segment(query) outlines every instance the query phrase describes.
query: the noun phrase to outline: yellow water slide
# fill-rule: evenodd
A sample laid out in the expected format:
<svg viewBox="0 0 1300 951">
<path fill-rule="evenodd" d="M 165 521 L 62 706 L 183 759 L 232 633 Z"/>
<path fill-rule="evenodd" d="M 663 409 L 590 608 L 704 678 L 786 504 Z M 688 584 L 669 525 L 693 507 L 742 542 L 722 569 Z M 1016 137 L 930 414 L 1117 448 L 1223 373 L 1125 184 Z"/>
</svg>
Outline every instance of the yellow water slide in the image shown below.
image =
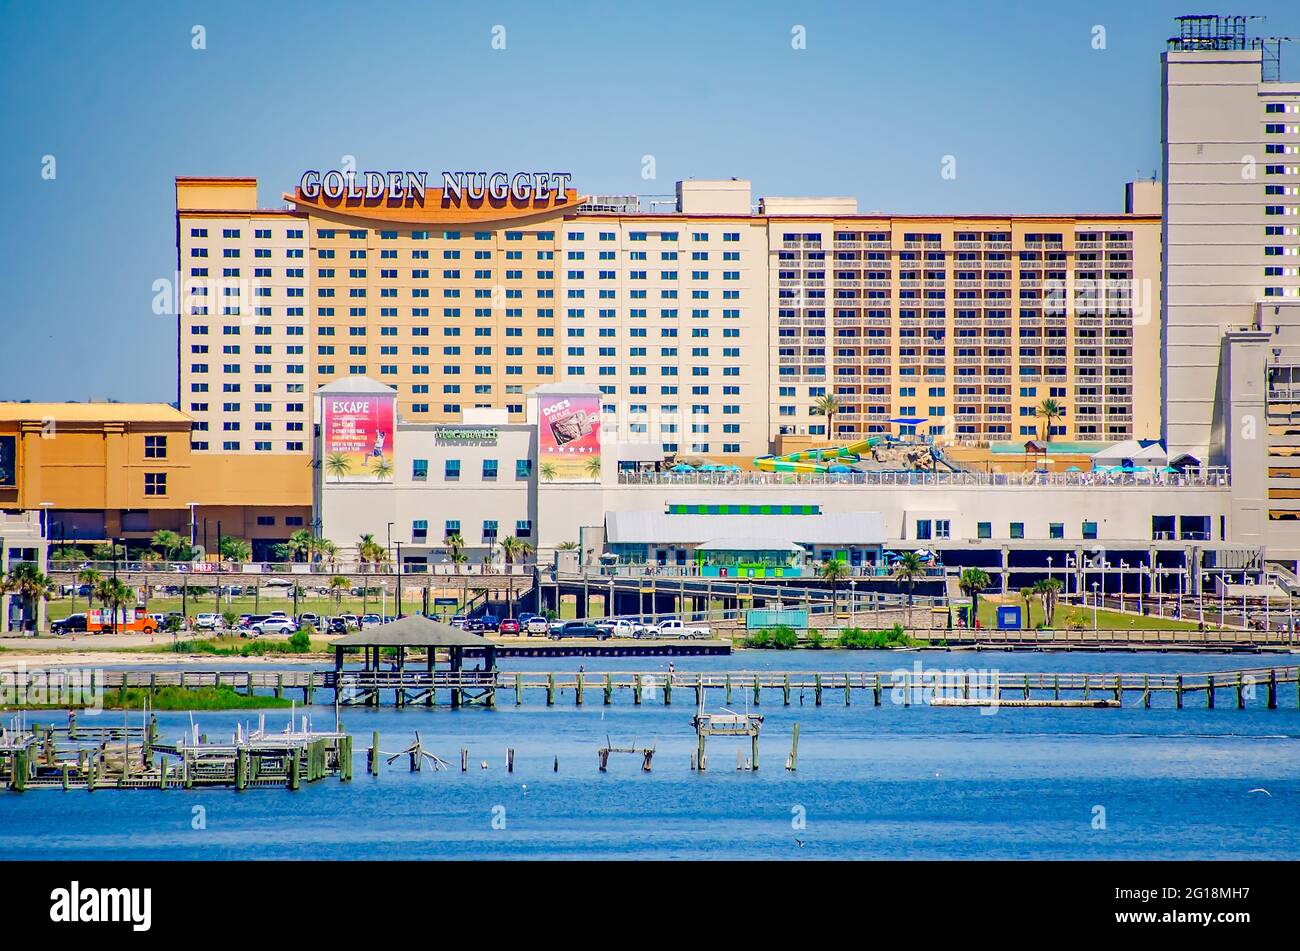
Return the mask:
<svg viewBox="0 0 1300 951">
<path fill-rule="evenodd" d="M 855 462 L 877 445 L 884 442 L 885 437 L 873 437 L 842 446 L 807 450 L 779 456 L 766 456 L 755 458 L 754 465 L 759 471 L 804 473 L 826 473 L 830 464 Z"/>
</svg>

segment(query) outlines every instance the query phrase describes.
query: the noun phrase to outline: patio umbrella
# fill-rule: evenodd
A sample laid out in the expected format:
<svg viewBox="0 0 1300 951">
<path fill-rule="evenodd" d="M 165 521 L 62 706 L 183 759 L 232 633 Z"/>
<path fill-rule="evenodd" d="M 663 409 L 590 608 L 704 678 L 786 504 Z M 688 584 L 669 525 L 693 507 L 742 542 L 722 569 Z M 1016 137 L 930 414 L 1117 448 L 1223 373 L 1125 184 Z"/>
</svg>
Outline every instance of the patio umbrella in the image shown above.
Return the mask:
<svg viewBox="0 0 1300 951">
<path fill-rule="evenodd" d="M 704 464 L 698 468 L 698 471 L 703 472 L 713 472 L 720 471 L 718 467 L 712 464 Z"/>
<path fill-rule="evenodd" d="M 1162 467 L 1159 471 L 1166 474 L 1173 474 L 1178 472 L 1178 470 L 1170 466 L 1166 465 L 1167 466 Z"/>
<path fill-rule="evenodd" d="M 695 472 L 695 468 L 683 462 L 672 467 L 670 471 L 673 472 L 686 473 Z"/>
<path fill-rule="evenodd" d="M 1082 470 L 1077 466 L 1070 466 L 1064 471 L 1069 472 L 1081 472 Z"/>
</svg>

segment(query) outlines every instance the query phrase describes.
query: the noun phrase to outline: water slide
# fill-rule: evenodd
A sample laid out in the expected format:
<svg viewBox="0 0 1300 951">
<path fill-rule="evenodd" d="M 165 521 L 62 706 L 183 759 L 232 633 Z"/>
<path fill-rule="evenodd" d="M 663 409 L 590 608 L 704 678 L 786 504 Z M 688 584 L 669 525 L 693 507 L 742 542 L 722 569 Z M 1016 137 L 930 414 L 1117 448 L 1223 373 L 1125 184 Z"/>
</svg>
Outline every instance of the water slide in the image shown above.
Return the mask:
<svg viewBox="0 0 1300 951">
<path fill-rule="evenodd" d="M 779 456 L 766 456 L 755 458 L 754 464 L 758 471 L 804 473 L 826 473 L 833 462 L 847 464 L 859 461 L 862 456 L 878 445 L 886 441 L 886 437 L 881 435 L 842 446 L 802 451 Z"/>
</svg>

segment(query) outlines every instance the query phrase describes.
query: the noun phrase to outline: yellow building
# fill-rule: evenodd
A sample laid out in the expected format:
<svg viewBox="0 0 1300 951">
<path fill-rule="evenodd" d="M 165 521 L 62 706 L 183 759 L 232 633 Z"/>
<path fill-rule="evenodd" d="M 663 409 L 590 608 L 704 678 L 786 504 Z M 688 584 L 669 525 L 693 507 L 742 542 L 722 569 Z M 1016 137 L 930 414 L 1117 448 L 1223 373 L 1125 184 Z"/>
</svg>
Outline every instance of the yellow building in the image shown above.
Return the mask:
<svg viewBox="0 0 1300 951">
<path fill-rule="evenodd" d="M 43 512 L 42 523 L 51 544 L 104 542 L 113 538 L 142 543 L 159 529 L 170 529 L 189 539 L 192 525 L 196 539 L 201 545 L 205 522 L 214 551 L 218 520 L 223 534 L 252 541 L 256 556 L 310 522 L 310 471 L 301 459 L 290 457 L 268 460 L 197 456 L 191 452 L 191 418 L 165 404 L 81 403 L 0 403 L 0 510 Z"/>
<path fill-rule="evenodd" d="M 858 213 L 855 198 L 764 198 L 754 210 L 748 181 L 681 181 L 672 213 L 642 212 L 635 197 L 584 198 L 550 173 L 444 176 L 441 189 L 423 172 L 308 172 L 280 209 L 258 208 L 256 179 L 177 178 L 180 407 L 195 420 L 195 454 L 270 457 L 311 453 L 311 391 L 340 377 L 367 376 L 397 388 L 400 416 L 411 422 L 450 423 L 474 407 L 505 408 L 512 423 L 524 420 L 524 394 L 536 385 L 567 380 L 600 388 L 608 437 L 662 444 L 666 452 L 744 463 L 784 442 L 843 442 L 874 433 L 912 431 L 967 446 L 1045 435 L 1039 405 L 1054 399 L 1062 413 L 1050 422 L 1054 440 L 1099 443 L 1160 435 L 1159 186 L 1135 183 L 1123 214 L 1051 216 L 894 216 Z M 829 422 L 813 409 L 828 394 L 840 407 Z"/>
</svg>

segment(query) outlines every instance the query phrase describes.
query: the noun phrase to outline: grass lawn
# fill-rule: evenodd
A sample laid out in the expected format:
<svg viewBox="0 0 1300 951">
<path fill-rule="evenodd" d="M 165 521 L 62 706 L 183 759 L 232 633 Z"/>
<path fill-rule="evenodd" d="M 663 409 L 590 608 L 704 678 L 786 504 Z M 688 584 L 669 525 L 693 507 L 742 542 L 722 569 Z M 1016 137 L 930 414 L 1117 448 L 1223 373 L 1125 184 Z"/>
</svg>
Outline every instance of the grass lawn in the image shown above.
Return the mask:
<svg viewBox="0 0 1300 951">
<path fill-rule="evenodd" d="M 104 692 L 102 699 L 104 709 L 140 710 L 146 707 L 156 711 L 229 710 L 291 707 L 292 700 L 260 695 L 249 696 L 237 693 L 230 686 L 190 688 L 165 686 L 151 693 L 147 688 L 129 688 L 125 691 L 109 690 Z M 0 708 L 37 710 L 46 709 L 67 709 L 66 705 L 14 705 Z"/>
<path fill-rule="evenodd" d="M 372 596 L 364 601 L 359 597 L 346 596 L 337 604 L 329 597 L 303 596 L 298 599 L 298 613 L 309 612 L 328 616 L 342 614 L 380 613 L 385 607 L 389 615 L 397 614 L 395 600 L 390 591 L 386 604 L 380 598 Z M 219 611 L 256 614 L 280 610 L 290 615 L 293 611 L 293 598 L 279 596 L 239 596 L 221 599 Z M 218 611 L 215 592 L 199 598 L 190 596 L 186 609 L 190 616 Z M 179 597 L 152 597 L 146 607 L 150 613 L 181 612 L 183 600 Z M 72 598 L 57 598 L 46 603 L 49 620 L 58 620 L 74 612 Z M 409 613 L 422 607 L 422 599 L 417 595 L 403 600 L 403 611 Z M 76 613 L 85 612 L 88 607 L 85 598 L 79 596 L 75 603 Z M 456 614 L 456 609 L 448 606 L 436 608 L 439 613 Z"/>
<path fill-rule="evenodd" d="M 1096 613 L 1097 628 L 1101 630 L 1195 630 L 1199 627 L 1195 619 L 1191 621 L 1121 612 L 1099 608 Z M 1058 604 L 1054 620 L 1056 629 L 1067 629 L 1073 619 L 1079 619 L 1087 630 L 1093 629 L 1093 609 L 1088 607 Z M 1023 620 L 1025 603 L 1017 597 L 997 598 L 983 595 L 980 599 L 979 619 L 985 629 L 997 629 L 996 611 L 998 604 L 1015 604 L 1021 607 Z M 1028 623 L 1022 625 L 1030 630 L 1044 621 L 1041 602 L 1035 598 L 1030 604 Z M 1209 623 L 1210 615 L 1207 610 L 1206 630 L 1218 630 L 1217 626 Z"/>
</svg>

